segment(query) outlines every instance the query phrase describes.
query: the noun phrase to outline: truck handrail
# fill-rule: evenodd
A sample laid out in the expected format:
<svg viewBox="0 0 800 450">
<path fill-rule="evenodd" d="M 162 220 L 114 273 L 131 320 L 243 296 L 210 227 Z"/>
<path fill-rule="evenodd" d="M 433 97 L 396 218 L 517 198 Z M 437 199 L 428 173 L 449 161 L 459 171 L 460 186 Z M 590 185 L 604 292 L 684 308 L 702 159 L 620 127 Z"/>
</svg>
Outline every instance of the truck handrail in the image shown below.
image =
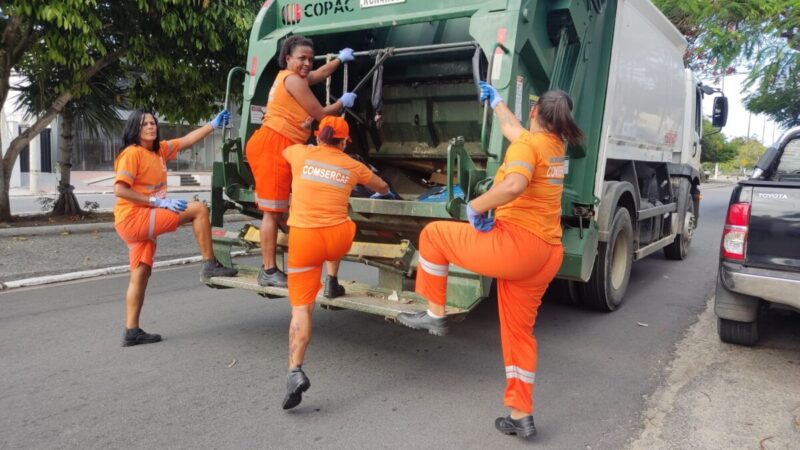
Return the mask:
<svg viewBox="0 0 800 450">
<path fill-rule="evenodd" d="M 226 86 L 226 90 L 224 104 L 224 109 L 230 110 L 230 94 L 233 77 L 236 73 L 241 72 L 247 76 L 249 73 L 245 68 L 237 66 L 231 69 L 228 74 Z M 226 140 L 226 132 L 230 138 L 230 131 L 232 127 L 229 122 L 223 129 L 223 142 L 227 141 Z"/>
<path fill-rule="evenodd" d="M 489 132 L 487 128 L 489 105 L 489 101 L 488 99 L 484 102 L 484 106 L 481 130 L 481 142 L 482 148 L 487 155 L 494 158 L 496 156 L 489 154 L 488 149 Z M 487 83 L 491 84 L 491 75 L 494 65 L 494 59 L 498 49 L 500 49 L 505 54 L 509 53 L 508 49 L 500 43 L 496 43 L 491 53 L 489 64 L 487 68 L 486 79 Z"/>
</svg>

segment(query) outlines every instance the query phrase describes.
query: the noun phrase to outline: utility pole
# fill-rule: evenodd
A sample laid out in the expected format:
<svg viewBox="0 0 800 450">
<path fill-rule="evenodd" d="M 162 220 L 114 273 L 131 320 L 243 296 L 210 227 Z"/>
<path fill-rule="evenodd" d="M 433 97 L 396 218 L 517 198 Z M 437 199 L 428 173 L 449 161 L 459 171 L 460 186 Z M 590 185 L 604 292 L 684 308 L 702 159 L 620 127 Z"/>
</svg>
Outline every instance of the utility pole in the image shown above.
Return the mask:
<svg viewBox="0 0 800 450">
<path fill-rule="evenodd" d="M 765 116 L 764 119 L 762 127 L 762 133 L 761 138 L 763 146 L 764 145 L 766 145 L 765 133 L 766 127 L 767 118 Z"/>
<path fill-rule="evenodd" d="M 38 183 L 41 166 L 41 138 L 38 132 L 29 144 L 29 189 L 32 194 L 37 194 L 39 191 Z"/>
<path fill-rule="evenodd" d="M 747 135 L 747 139 L 750 139 L 750 132 L 751 126 L 752 112 L 749 112 L 748 118 Z"/>
</svg>

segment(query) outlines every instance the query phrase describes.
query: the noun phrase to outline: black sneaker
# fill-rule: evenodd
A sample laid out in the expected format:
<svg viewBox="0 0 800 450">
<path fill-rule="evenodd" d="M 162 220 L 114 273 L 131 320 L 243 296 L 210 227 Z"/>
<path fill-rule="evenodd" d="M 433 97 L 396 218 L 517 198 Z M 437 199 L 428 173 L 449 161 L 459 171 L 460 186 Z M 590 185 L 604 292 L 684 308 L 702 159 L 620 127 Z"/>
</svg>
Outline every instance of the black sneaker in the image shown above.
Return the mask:
<svg viewBox="0 0 800 450">
<path fill-rule="evenodd" d="M 158 334 L 150 334 L 145 332 L 139 328 L 127 329 L 123 335 L 122 346 L 127 347 L 142 344 L 156 343 L 162 340 L 161 336 Z"/>
<path fill-rule="evenodd" d="M 257 281 L 259 285 L 265 287 L 269 286 L 278 287 L 284 288 L 288 286 L 288 282 L 286 274 L 278 269 L 272 274 L 268 274 L 264 268 L 262 267 L 258 274 Z"/>
<path fill-rule="evenodd" d="M 439 336 L 443 336 L 447 334 L 448 330 L 447 322 L 447 318 L 435 318 L 429 315 L 426 311 L 415 313 L 400 313 L 397 317 L 397 321 L 403 325 L 413 329 L 425 329 L 431 334 Z"/>
<path fill-rule="evenodd" d="M 237 269 L 225 267 L 220 262 L 215 259 L 211 260 L 205 261 L 202 266 L 202 270 L 201 272 L 202 278 L 219 277 L 230 277 L 234 276 L 238 273 Z"/>
<path fill-rule="evenodd" d="M 289 371 L 287 379 L 287 394 L 283 401 L 282 406 L 284 410 L 292 409 L 300 404 L 302 400 L 302 393 L 306 391 L 310 388 L 310 381 L 300 367 L 298 367 Z"/>
<path fill-rule="evenodd" d="M 338 283 L 337 277 L 331 277 L 329 274 L 326 278 L 323 294 L 323 296 L 330 299 L 343 296 L 345 295 L 345 288 Z"/>
<path fill-rule="evenodd" d="M 496 418 L 495 425 L 496 429 L 502 433 L 508 435 L 515 435 L 523 439 L 536 435 L 536 430 L 533 418 L 531 415 L 523 417 L 519 419 L 512 419 L 510 415 L 503 417 Z"/>
</svg>

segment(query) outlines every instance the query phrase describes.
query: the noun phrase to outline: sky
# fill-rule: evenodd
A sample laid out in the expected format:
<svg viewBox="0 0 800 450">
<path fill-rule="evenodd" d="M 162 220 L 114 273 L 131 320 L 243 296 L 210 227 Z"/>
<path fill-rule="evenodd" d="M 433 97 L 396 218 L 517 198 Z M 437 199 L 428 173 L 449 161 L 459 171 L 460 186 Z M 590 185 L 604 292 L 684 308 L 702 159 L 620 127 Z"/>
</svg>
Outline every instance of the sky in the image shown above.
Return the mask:
<svg viewBox="0 0 800 450">
<path fill-rule="evenodd" d="M 746 94 L 741 93 L 743 83 L 746 78 L 746 74 L 736 74 L 724 78 L 724 85 L 708 83 L 713 86 L 721 87 L 728 98 L 729 106 L 728 124 L 721 130 L 728 138 L 748 136 L 748 120 L 749 122 L 749 135 L 753 137 L 766 146 L 770 146 L 779 137 L 783 130 L 773 122 L 762 115 L 751 114 L 745 108 L 742 102 Z M 703 102 L 703 112 L 705 116 L 710 116 L 712 110 L 714 97 L 706 96 Z"/>
</svg>

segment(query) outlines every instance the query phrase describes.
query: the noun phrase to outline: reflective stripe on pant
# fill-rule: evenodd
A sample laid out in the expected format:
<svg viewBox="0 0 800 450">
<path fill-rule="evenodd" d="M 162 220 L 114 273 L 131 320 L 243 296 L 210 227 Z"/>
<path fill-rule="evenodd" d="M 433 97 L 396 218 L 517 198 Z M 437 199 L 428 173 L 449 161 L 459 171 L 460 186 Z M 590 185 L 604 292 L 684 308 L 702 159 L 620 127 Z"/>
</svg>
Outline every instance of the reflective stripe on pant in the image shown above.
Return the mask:
<svg viewBox="0 0 800 450">
<path fill-rule="evenodd" d="M 559 269 L 562 261 L 563 251 L 562 246 L 549 244 L 525 229 L 510 223 L 498 221 L 494 229 L 487 233 L 478 232 L 467 223 L 457 222 L 433 222 L 424 228 L 420 237 L 419 264 L 417 268 L 416 292 L 432 302 L 441 305 L 446 304 L 447 268 L 451 263 L 476 273 L 497 279 L 498 307 L 502 347 L 507 383 L 504 399 L 505 406 L 527 412 L 533 412 L 533 402 L 532 398 L 537 359 L 537 344 L 532 332 L 542 296 Z"/>
<path fill-rule="evenodd" d="M 307 305 L 314 302 L 317 294 L 322 285 L 320 281 L 323 262 L 328 261 L 338 261 L 350 250 L 357 226 L 352 221 L 348 220 L 332 227 L 310 228 L 291 227 L 289 233 L 287 271 L 290 305 L 295 306 Z"/>
<path fill-rule="evenodd" d="M 117 232 L 120 237 L 127 245 L 129 249 L 129 257 L 130 269 L 134 270 L 140 264 L 145 264 L 152 267 L 157 244 L 156 237 L 169 232 L 173 232 L 179 227 L 179 214 L 166 209 L 146 207 L 140 207 L 134 209 L 126 219 L 115 226 Z"/>
</svg>

